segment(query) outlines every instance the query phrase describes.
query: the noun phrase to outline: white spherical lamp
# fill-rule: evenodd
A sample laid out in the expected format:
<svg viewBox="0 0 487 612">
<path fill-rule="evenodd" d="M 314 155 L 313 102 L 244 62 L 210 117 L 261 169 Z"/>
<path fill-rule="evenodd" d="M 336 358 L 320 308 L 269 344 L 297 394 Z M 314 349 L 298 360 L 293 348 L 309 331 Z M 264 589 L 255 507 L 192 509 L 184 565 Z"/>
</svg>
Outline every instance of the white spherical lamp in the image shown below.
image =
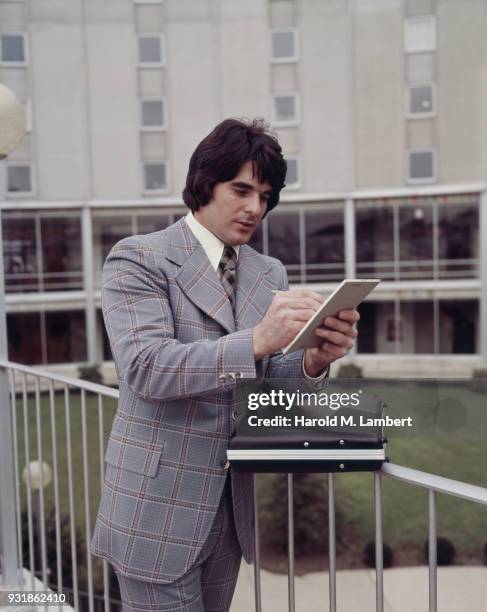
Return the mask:
<svg viewBox="0 0 487 612">
<path fill-rule="evenodd" d="M 26 116 L 23 106 L 12 91 L 0 83 L 0 159 L 5 158 L 21 141 L 26 131 Z"/>
<path fill-rule="evenodd" d="M 52 469 L 46 462 L 42 462 L 42 466 L 38 460 L 30 462 L 29 465 L 24 467 L 22 474 L 22 478 L 25 484 L 29 485 L 28 475 L 30 471 L 30 487 L 34 490 L 40 490 L 41 486 L 41 471 L 42 473 L 42 484 L 44 488 L 52 481 Z"/>
</svg>

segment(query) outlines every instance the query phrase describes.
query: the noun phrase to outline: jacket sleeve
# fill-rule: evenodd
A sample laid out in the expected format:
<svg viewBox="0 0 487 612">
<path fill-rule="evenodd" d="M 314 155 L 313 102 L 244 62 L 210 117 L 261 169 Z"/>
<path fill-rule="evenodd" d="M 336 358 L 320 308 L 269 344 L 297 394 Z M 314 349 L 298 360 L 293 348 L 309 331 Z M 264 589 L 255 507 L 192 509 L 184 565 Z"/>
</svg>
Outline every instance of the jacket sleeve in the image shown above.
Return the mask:
<svg viewBox="0 0 487 612">
<path fill-rule="evenodd" d="M 102 281 L 102 306 L 105 323 L 119 380 L 124 381 L 135 395 L 152 400 L 168 400 L 196 395 L 231 387 L 236 378 L 256 378 L 256 372 L 251 329 L 242 330 L 223 336 L 217 340 L 203 340 L 185 344 L 175 339 L 174 319 L 168 292 L 168 283 L 156 258 L 162 254 L 148 247 L 142 237 L 131 237 L 121 241 L 113 247 L 104 265 Z"/>
<path fill-rule="evenodd" d="M 329 366 L 322 374 L 317 377 L 310 377 L 305 374 L 304 369 L 304 349 L 283 355 L 281 351 L 270 356 L 267 367 L 265 377 L 270 378 L 295 379 L 302 379 L 306 380 L 307 384 L 319 388 L 323 388 L 328 385 L 329 377 Z M 289 286 L 287 275 L 285 267 L 281 263 L 282 273 L 279 290 L 288 290 Z"/>
</svg>

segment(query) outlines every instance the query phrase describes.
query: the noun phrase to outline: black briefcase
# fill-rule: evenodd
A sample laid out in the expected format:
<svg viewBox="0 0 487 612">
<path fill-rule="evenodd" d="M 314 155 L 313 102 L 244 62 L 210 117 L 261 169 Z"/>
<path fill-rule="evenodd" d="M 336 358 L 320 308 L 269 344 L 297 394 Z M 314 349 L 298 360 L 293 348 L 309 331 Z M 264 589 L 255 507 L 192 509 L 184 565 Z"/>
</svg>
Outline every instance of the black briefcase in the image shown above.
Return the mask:
<svg viewBox="0 0 487 612">
<path fill-rule="evenodd" d="M 381 423 L 384 405 L 382 401 L 374 397 L 362 397 L 360 411 L 350 411 L 346 414 L 336 415 L 337 424 L 335 427 L 323 426 L 291 428 L 275 428 L 263 433 L 259 430 L 252 434 L 249 427 L 237 427 L 236 434 L 231 438 L 227 452 L 227 457 L 235 471 L 274 473 L 375 471 L 379 469 L 386 460 L 385 449 L 386 441 Z M 343 422 L 351 416 L 356 420 L 354 425 L 343 426 Z M 364 422 L 377 420 L 378 424 L 370 426 L 361 426 L 362 418 Z"/>
</svg>

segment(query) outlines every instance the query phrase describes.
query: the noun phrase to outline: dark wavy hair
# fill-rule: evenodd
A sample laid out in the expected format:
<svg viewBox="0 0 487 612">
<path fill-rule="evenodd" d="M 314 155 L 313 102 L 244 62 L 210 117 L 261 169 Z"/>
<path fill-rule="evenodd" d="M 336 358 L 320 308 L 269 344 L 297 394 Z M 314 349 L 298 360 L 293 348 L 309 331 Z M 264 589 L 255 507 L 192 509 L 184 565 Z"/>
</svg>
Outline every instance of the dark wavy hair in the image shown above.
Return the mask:
<svg viewBox="0 0 487 612">
<path fill-rule="evenodd" d="M 197 146 L 191 157 L 185 186 L 182 196 L 185 203 L 193 212 L 210 202 L 216 184 L 233 180 L 246 162 L 252 162 L 254 172 L 260 183 L 269 182 L 272 190 L 268 203 L 266 214 L 278 204 L 280 192 L 285 184 L 287 165 L 276 137 L 269 129 L 267 123 L 262 119 L 226 119 L 216 126 Z"/>
</svg>

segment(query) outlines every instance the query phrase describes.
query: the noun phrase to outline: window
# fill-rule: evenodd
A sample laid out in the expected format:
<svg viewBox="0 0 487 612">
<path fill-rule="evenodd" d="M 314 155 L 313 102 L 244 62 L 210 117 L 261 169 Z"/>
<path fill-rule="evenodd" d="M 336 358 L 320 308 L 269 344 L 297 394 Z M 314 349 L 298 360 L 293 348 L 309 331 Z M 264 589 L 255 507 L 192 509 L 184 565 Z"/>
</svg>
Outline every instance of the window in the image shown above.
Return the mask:
<svg viewBox="0 0 487 612">
<path fill-rule="evenodd" d="M 423 183 L 435 181 L 435 156 L 433 150 L 410 150 L 408 153 L 408 182 L 413 183 Z"/>
<path fill-rule="evenodd" d="M 407 95 L 407 116 L 411 118 L 424 118 L 433 116 L 435 113 L 435 90 L 433 84 L 425 84 L 423 85 L 413 85 L 408 88 Z"/>
<path fill-rule="evenodd" d="M 166 100 L 163 98 L 147 98 L 141 100 L 141 127 L 142 131 L 159 131 L 167 129 L 167 123 Z"/>
<path fill-rule="evenodd" d="M 407 81 L 410 83 L 431 83 L 434 79 L 434 53 L 415 53 L 407 55 Z"/>
<path fill-rule="evenodd" d="M 43 278 L 43 291 L 51 291 L 81 290 L 83 286 L 81 231 L 81 219 L 79 213 L 60 216 L 56 214 L 45 214 L 41 216 L 40 221 L 42 252 Z"/>
<path fill-rule="evenodd" d="M 321 204 L 315 209 L 304 210 L 305 252 L 306 274 L 306 282 L 321 282 L 342 280 L 345 275 L 344 217 L 344 210 L 342 205 Z"/>
<path fill-rule="evenodd" d="M 478 274 L 479 220 L 479 209 L 478 202 L 466 203 L 440 204 L 438 208 L 439 274 L 440 278 L 472 278 Z"/>
<path fill-rule="evenodd" d="M 17 363 L 28 364 L 34 365 L 43 363 L 43 357 L 41 329 L 41 318 L 40 313 L 7 313 L 8 343 L 8 351 L 9 359 Z"/>
<path fill-rule="evenodd" d="M 355 225 L 356 260 L 356 274 L 358 278 L 366 278 L 375 277 L 383 279 L 394 279 L 394 210 L 391 204 L 386 204 L 370 202 L 360 202 L 356 204 Z"/>
<path fill-rule="evenodd" d="M 25 65 L 28 63 L 27 44 L 27 40 L 25 34 L 21 33 L 4 33 L 0 35 L 0 63 L 16 65 Z"/>
<path fill-rule="evenodd" d="M 61 363 L 82 362 L 86 361 L 86 332 L 85 315 L 84 311 L 69 311 L 65 312 L 45 312 L 45 319 L 46 345 L 47 363 Z"/>
<path fill-rule="evenodd" d="M 162 35 L 146 34 L 140 34 L 138 37 L 138 60 L 140 65 L 146 67 L 155 66 L 153 67 L 163 66 L 165 63 L 164 39 Z"/>
<path fill-rule="evenodd" d="M 273 94 L 272 115 L 272 123 L 276 126 L 296 126 L 299 122 L 299 98 L 297 93 L 290 93 L 288 94 Z"/>
<path fill-rule="evenodd" d="M 433 207 L 431 203 L 416 203 L 409 202 L 400 205 L 398 211 L 399 233 L 399 279 L 425 279 L 433 277 Z"/>
<path fill-rule="evenodd" d="M 154 192 L 159 193 L 168 191 L 167 166 L 167 162 L 150 161 L 152 162 L 143 162 L 144 187 L 144 191 L 150 193 Z"/>
<path fill-rule="evenodd" d="M 38 257 L 38 250 L 36 224 L 36 220 L 33 216 L 25 217 L 15 216 L 6 211 L 2 216 L 3 247 L 5 282 L 6 293 L 40 291 L 38 265 L 41 261 Z"/>
<path fill-rule="evenodd" d="M 411 17 L 406 19 L 404 23 L 404 41 L 405 51 L 408 53 L 431 51 L 436 50 L 436 21 L 434 15 L 427 15 L 429 16 Z"/>
<path fill-rule="evenodd" d="M 33 184 L 33 168 L 30 163 L 14 162 L 7 162 L 7 191 L 8 195 L 13 196 L 20 195 L 18 196 L 33 195 L 34 191 Z"/>
<path fill-rule="evenodd" d="M 286 188 L 292 189 L 299 188 L 301 183 L 300 176 L 299 159 L 295 155 L 286 157 L 287 166 L 286 179 L 285 177 Z"/>
<path fill-rule="evenodd" d="M 300 232 L 300 220 L 298 211 L 288 211 L 284 212 L 272 211 L 268 216 L 268 254 L 279 259 L 285 265 L 288 275 L 289 282 L 301 282 Z"/>
<path fill-rule="evenodd" d="M 276 29 L 271 32 L 272 48 L 271 61 L 275 63 L 292 62 L 297 61 L 297 30 L 293 29 Z"/>
<path fill-rule="evenodd" d="M 453 354 L 474 354 L 477 350 L 477 341 L 479 322 L 479 302 L 476 300 L 439 300 L 439 345 L 440 353 Z"/>
<path fill-rule="evenodd" d="M 32 130 L 32 110 L 31 99 L 27 97 L 22 97 L 21 100 L 22 105 L 23 105 L 26 116 L 26 132 L 31 132 Z"/>
</svg>

